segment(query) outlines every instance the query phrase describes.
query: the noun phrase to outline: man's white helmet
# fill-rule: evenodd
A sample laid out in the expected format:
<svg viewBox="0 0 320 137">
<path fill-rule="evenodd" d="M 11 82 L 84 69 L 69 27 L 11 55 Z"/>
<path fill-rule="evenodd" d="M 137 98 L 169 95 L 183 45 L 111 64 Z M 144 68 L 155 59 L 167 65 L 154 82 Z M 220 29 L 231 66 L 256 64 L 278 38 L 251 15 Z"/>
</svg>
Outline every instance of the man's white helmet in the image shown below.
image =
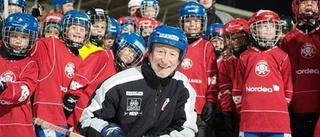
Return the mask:
<svg viewBox="0 0 320 137">
<path fill-rule="evenodd" d="M 130 0 L 128 4 L 128 8 L 132 7 L 133 6 L 140 6 L 142 1 L 143 0 Z"/>
</svg>

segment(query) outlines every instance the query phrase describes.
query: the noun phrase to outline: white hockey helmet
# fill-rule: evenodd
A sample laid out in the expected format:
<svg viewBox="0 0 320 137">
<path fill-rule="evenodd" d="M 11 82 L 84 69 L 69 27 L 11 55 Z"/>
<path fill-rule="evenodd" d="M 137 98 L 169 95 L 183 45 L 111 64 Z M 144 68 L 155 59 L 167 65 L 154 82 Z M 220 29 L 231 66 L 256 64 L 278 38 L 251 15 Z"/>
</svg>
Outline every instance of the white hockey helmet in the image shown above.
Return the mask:
<svg viewBox="0 0 320 137">
<path fill-rule="evenodd" d="M 130 0 L 128 4 L 128 8 L 132 7 L 133 6 L 140 6 L 142 1 L 143 0 Z"/>
</svg>

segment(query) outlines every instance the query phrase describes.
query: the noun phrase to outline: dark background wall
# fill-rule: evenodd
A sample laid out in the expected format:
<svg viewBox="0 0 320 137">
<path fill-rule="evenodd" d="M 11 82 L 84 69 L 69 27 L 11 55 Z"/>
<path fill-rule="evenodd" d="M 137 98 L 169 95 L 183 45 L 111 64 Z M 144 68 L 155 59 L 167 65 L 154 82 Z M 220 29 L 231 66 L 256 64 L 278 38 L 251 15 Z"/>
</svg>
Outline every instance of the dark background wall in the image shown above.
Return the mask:
<svg viewBox="0 0 320 137">
<path fill-rule="evenodd" d="M 216 0 L 217 2 L 218 3 L 228 5 L 230 6 L 239 8 L 255 12 L 256 11 L 261 10 L 259 9 L 271 10 L 281 15 L 281 14 L 285 14 L 291 16 L 292 16 L 291 4 L 292 0 Z"/>
</svg>

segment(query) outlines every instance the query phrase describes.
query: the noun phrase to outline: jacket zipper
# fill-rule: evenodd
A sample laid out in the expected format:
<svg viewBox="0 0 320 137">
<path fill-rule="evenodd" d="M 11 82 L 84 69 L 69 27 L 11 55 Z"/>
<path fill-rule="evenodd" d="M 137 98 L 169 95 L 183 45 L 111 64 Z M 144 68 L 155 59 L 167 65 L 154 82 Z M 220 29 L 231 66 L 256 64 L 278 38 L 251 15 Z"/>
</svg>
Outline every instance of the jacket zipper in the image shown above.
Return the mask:
<svg viewBox="0 0 320 137">
<path fill-rule="evenodd" d="M 158 103 L 159 96 L 161 92 L 162 92 L 160 87 L 162 86 L 159 86 L 156 91 L 156 96 L 154 102 L 155 100 L 155 107 L 153 115 L 152 123 L 154 124 L 156 120 L 156 116 Z"/>
</svg>

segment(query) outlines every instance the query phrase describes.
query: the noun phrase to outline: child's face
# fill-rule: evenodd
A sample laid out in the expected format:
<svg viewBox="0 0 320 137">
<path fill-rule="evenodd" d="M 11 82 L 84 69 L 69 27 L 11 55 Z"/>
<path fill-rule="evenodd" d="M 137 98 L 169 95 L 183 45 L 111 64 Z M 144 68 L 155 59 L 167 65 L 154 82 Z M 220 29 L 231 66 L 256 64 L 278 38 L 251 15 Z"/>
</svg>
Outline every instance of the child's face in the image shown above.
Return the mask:
<svg viewBox="0 0 320 137">
<path fill-rule="evenodd" d="M 134 26 L 132 25 L 128 25 L 123 29 L 122 33 L 129 32 L 134 32 Z"/>
<path fill-rule="evenodd" d="M 92 25 L 91 34 L 91 35 L 96 36 L 103 36 L 105 35 L 106 25 L 106 21 L 101 20 L 99 21 L 94 21 L 96 22 Z"/>
<path fill-rule="evenodd" d="M 213 47 L 217 50 L 223 49 L 224 47 L 224 43 L 223 39 L 215 37 L 214 37 L 209 41 L 215 46 Z"/>
<path fill-rule="evenodd" d="M 233 33 L 235 34 L 231 34 L 230 38 L 231 42 L 230 46 L 234 46 L 232 47 L 236 48 L 243 46 L 247 46 L 248 45 L 248 41 L 247 36 L 243 33 Z"/>
<path fill-rule="evenodd" d="M 84 42 L 86 33 L 87 33 L 87 31 L 86 27 L 82 26 L 84 25 L 74 24 L 72 24 L 68 27 L 67 32 L 67 38 L 72 41 L 74 42 L 78 42 L 80 43 Z"/>
<path fill-rule="evenodd" d="M 13 13 L 22 12 L 22 8 L 20 6 L 16 5 L 9 5 L 8 8 L 8 15 L 12 14 Z"/>
<path fill-rule="evenodd" d="M 191 18 L 186 18 L 184 21 L 184 28 L 183 28 L 186 34 L 187 32 L 187 34 L 194 33 L 200 33 L 201 29 L 201 23 L 202 23 L 201 19 L 194 17 L 189 17 Z"/>
<path fill-rule="evenodd" d="M 306 1 L 301 1 L 300 5 L 299 6 L 299 11 L 300 13 L 304 13 L 313 12 L 318 13 L 318 1 L 312 0 L 304 0 Z"/>
<path fill-rule="evenodd" d="M 144 17 L 147 17 L 154 18 L 156 13 L 156 9 L 152 6 L 146 6 L 143 12 Z"/>
<path fill-rule="evenodd" d="M 73 10 L 74 10 L 73 4 L 74 3 L 71 2 L 67 3 L 63 4 L 62 10 L 64 14 L 65 13 L 68 11 Z"/>
<path fill-rule="evenodd" d="M 9 45 L 14 49 L 18 50 L 22 50 L 27 49 L 28 45 L 29 45 L 29 41 L 30 35 L 26 33 L 21 32 L 11 31 L 9 35 Z"/>
<path fill-rule="evenodd" d="M 137 11 L 139 8 L 139 6 L 132 6 L 131 8 L 130 6 L 129 12 L 130 16 L 134 17 L 135 16 Z"/>
<path fill-rule="evenodd" d="M 54 27 L 49 27 L 49 28 L 45 30 L 44 35 L 46 38 L 50 37 L 59 38 L 59 30 Z"/>
<path fill-rule="evenodd" d="M 151 36 L 149 35 L 153 32 L 154 28 L 151 26 L 142 26 L 142 30 L 141 35 L 142 37 Z"/>
<path fill-rule="evenodd" d="M 103 47 L 103 49 L 107 49 L 108 50 L 109 48 L 110 50 L 113 45 L 115 38 L 113 37 L 107 37 L 105 40 Z"/>
<path fill-rule="evenodd" d="M 264 22 L 260 23 L 262 24 L 257 24 L 257 35 L 262 39 L 269 40 L 273 40 L 276 36 L 276 26 L 274 22 L 271 22 L 268 21 Z"/>
<path fill-rule="evenodd" d="M 137 55 L 137 52 L 133 49 L 132 48 L 127 46 L 128 47 L 125 47 L 119 51 L 118 55 L 125 64 L 127 64 L 132 63 L 135 59 Z"/>
</svg>

